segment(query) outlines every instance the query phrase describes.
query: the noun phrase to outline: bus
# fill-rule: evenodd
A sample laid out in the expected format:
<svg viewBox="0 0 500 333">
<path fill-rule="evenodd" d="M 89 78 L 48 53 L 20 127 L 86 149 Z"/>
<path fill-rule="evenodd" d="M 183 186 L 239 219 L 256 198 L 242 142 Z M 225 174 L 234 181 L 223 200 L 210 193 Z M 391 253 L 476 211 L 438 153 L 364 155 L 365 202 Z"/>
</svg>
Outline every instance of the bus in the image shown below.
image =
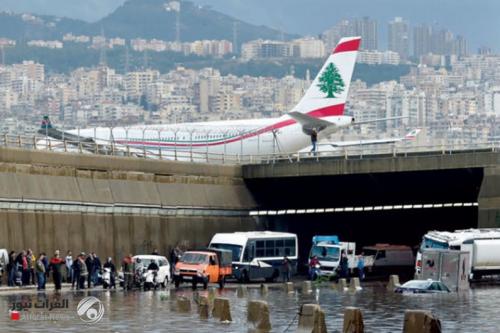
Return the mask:
<svg viewBox="0 0 500 333">
<path fill-rule="evenodd" d="M 280 276 L 284 259 L 286 256 L 290 263 L 290 273 L 294 274 L 297 268 L 298 252 L 298 244 L 297 235 L 292 233 L 265 231 L 254 231 L 251 232 L 218 233 L 214 235 L 208 247 L 228 250 L 232 251 L 233 276 L 240 282 L 246 282 L 260 279 L 264 279 L 269 282 L 273 281 Z"/>
</svg>

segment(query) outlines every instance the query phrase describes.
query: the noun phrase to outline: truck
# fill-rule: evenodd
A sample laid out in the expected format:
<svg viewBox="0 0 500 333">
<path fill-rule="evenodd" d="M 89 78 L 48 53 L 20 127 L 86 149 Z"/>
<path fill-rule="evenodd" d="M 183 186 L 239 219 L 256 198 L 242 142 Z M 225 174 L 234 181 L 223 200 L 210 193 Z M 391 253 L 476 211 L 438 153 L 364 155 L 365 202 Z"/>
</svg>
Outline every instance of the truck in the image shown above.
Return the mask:
<svg viewBox="0 0 500 333">
<path fill-rule="evenodd" d="M 355 255 L 356 245 L 354 242 L 340 242 L 339 237 L 335 235 L 325 236 L 316 235 L 312 239 L 312 246 L 309 255 L 309 260 L 316 255 L 320 264 L 317 275 L 324 277 L 332 278 L 336 277 L 338 268 L 340 264 L 340 259 L 342 251 L 345 251 L 348 258 L 349 271 L 353 272 L 357 268 L 359 257 Z M 373 264 L 374 256 L 363 256 L 365 269 L 371 267 Z M 313 279 L 317 278 L 313 275 Z"/>
<path fill-rule="evenodd" d="M 416 258 L 415 267 L 415 272 L 418 277 L 421 272 L 424 265 L 433 263 L 422 262 L 422 252 L 428 249 L 442 249 L 457 250 L 469 253 L 468 267 L 465 267 L 469 280 L 474 281 L 480 280 L 484 277 L 489 276 L 500 276 L 500 228 L 482 228 L 480 229 L 474 229 L 456 230 L 452 232 L 444 231 L 431 231 L 424 235 Z"/>
<path fill-rule="evenodd" d="M 369 256 L 374 256 L 374 261 L 370 273 L 373 276 L 383 277 L 395 274 L 406 280 L 413 278 L 414 270 L 415 256 L 412 247 L 405 245 L 398 245 L 382 243 L 378 243 L 370 246 L 364 246 L 362 249 L 363 254 Z"/>
<path fill-rule="evenodd" d="M 225 284 L 226 278 L 232 276 L 232 252 L 226 250 L 211 248 L 208 249 L 200 251 L 188 251 L 184 253 L 175 267 L 173 280 L 176 288 L 179 288 L 180 284 L 184 282 L 192 283 L 192 289 L 196 289 L 198 283 L 202 284 L 204 289 L 207 289 L 209 283 L 218 283 L 221 289 Z"/>
</svg>

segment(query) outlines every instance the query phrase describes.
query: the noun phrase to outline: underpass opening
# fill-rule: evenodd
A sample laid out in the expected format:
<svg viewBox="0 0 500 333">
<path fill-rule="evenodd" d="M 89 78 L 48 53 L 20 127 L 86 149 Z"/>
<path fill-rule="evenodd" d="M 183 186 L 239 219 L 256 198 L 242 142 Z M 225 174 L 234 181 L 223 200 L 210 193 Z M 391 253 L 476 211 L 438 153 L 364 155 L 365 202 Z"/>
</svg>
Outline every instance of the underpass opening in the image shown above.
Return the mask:
<svg viewBox="0 0 500 333">
<path fill-rule="evenodd" d="M 380 243 L 407 245 L 416 248 L 420 243 L 423 235 L 431 230 L 451 230 L 471 228 L 476 227 L 478 211 L 478 206 L 419 209 L 359 212 L 282 215 L 261 217 L 265 222 L 269 230 L 284 231 L 297 233 L 299 241 L 299 255 L 301 264 L 306 265 L 313 235 L 338 235 L 341 241 L 356 242 L 356 247 L 358 254 L 364 246 Z"/>
</svg>

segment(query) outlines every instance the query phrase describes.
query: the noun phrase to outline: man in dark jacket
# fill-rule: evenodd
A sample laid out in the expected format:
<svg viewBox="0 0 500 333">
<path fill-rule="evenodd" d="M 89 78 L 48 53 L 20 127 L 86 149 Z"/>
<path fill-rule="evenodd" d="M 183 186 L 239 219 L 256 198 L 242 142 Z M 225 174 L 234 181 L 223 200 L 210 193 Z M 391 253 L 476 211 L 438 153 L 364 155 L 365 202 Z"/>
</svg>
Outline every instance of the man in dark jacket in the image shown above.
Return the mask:
<svg viewBox="0 0 500 333">
<path fill-rule="evenodd" d="M 76 288 L 77 290 L 80 289 L 80 284 L 81 268 L 81 264 L 80 257 L 82 254 L 79 255 L 73 262 L 71 266 L 72 278 L 72 287 L 70 288 L 74 289 L 76 283 Z"/>
<path fill-rule="evenodd" d="M 112 259 L 113 258 L 109 257 L 103 267 L 104 268 L 109 268 L 110 270 L 110 288 L 112 288 L 116 289 L 115 280 L 116 269 L 114 263 L 113 265 Z"/>
<path fill-rule="evenodd" d="M 9 262 L 7 266 L 8 280 L 8 286 L 15 286 L 16 265 L 16 256 L 15 251 L 11 251 L 9 255 Z"/>
<path fill-rule="evenodd" d="M 89 290 L 91 288 L 92 276 L 92 271 L 94 266 L 93 262 L 93 258 L 92 253 L 89 253 L 89 254 L 85 260 L 85 262 L 88 274 L 87 279 L 88 286 Z"/>
<path fill-rule="evenodd" d="M 93 258 L 94 258 L 93 263 L 92 281 L 94 285 L 97 285 L 99 282 L 99 276 L 98 276 L 102 269 L 102 265 L 98 256 L 97 256 L 94 251 L 92 254 Z"/>
</svg>

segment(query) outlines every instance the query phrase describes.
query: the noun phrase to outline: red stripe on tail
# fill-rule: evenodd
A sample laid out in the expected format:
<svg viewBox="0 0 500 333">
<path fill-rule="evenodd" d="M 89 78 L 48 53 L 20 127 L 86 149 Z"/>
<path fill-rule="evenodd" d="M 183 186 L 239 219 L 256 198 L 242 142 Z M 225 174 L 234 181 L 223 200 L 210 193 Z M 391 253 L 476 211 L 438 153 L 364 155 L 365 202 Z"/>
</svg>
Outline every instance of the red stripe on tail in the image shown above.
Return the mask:
<svg viewBox="0 0 500 333">
<path fill-rule="evenodd" d="M 353 51 L 357 51 L 360 47 L 361 39 L 359 38 L 351 40 L 350 40 L 337 45 L 333 52 L 333 54 L 337 53 Z"/>
</svg>

